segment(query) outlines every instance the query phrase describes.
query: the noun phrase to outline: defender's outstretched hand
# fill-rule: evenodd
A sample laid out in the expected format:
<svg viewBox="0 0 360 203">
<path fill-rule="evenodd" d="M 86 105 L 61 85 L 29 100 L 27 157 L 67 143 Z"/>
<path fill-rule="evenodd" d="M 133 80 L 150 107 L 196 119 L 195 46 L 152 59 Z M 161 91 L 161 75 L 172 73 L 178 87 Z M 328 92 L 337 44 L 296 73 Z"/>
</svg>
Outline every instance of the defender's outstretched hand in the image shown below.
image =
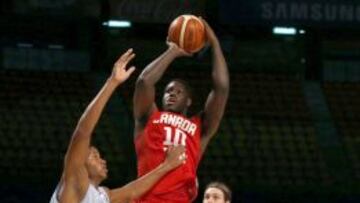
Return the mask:
<svg viewBox="0 0 360 203">
<path fill-rule="evenodd" d="M 134 72 L 135 68 L 136 67 L 132 66 L 131 67 L 127 69 L 127 66 L 130 61 L 135 57 L 135 53 L 133 53 L 133 49 L 129 49 L 129 50 L 120 56 L 118 60 L 115 62 L 112 73 L 111 78 L 111 80 L 120 84 L 127 80 L 132 73 Z"/>
</svg>

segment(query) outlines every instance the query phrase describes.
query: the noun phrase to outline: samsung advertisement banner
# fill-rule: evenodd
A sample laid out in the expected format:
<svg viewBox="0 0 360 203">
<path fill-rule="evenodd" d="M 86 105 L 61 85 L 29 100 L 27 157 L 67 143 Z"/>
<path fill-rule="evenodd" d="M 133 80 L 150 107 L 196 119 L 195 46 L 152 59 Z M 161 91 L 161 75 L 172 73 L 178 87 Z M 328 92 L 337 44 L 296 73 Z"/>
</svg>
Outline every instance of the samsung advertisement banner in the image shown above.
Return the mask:
<svg viewBox="0 0 360 203">
<path fill-rule="evenodd" d="M 220 7 L 220 18 L 222 23 L 227 24 L 242 24 L 246 25 L 251 24 L 281 24 L 302 25 L 309 26 L 313 25 L 320 26 L 359 26 L 360 29 L 360 1 L 356 0 L 274 0 L 254 0 L 250 1 L 246 0 L 227 0 L 223 1 L 219 1 Z"/>
</svg>

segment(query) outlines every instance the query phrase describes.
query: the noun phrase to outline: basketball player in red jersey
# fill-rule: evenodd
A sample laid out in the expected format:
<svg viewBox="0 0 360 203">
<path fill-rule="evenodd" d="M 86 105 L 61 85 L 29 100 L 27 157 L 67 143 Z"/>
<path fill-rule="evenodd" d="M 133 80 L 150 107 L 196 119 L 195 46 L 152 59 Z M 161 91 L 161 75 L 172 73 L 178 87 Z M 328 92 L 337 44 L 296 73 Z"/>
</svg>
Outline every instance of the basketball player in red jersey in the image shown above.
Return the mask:
<svg viewBox="0 0 360 203">
<path fill-rule="evenodd" d="M 204 21 L 208 41 L 212 48 L 213 61 L 212 74 L 213 87 L 209 95 L 202 111 L 198 114 L 192 117 L 187 117 L 187 110 L 192 101 L 190 90 L 186 82 L 177 79 L 172 81 L 166 86 L 162 101 L 162 109 L 160 110 L 155 103 L 155 85 L 160 79 L 172 61 L 179 57 L 190 55 L 173 43 L 168 42 L 168 49 L 146 67 L 138 78 L 136 84 L 134 96 L 135 144 L 138 162 L 138 176 L 142 176 L 151 170 L 163 160 L 165 155 L 164 152 L 168 145 L 181 145 L 185 146 L 186 150 L 187 159 L 185 164 L 166 175 L 145 195 L 136 202 L 141 203 L 187 203 L 192 201 L 197 195 L 196 177 L 196 171 L 200 160 L 210 140 L 215 134 L 219 126 L 220 121 L 224 113 L 229 91 L 229 76 L 226 63 L 218 39 L 209 25 L 203 20 Z"/>
<path fill-rule="evenodd" d="M 162 176 L 182 164 L 186 157 L 183 155 L 184 151 L 184 147 L 170 147 L 167 153 L 167 158 L 153 170 L 144 176 L 122 187 L 110 190 L 104 187 L 99 186 L 102 181 L 107 177 L 107 171 L 106 162 L 95 147 L 91 147 L 90 144 L 93 131 L 107 102 L 111 95 L 120 84 L 127 80 L 134 70 L 134 66 L 126 70 L 127 63 L 135 56 L 131 49 L 121 56 L 115 64 L 112 73 L 98 94 L 88 106 L 80 119 L 74 132 L 65 157 L 63 174 L 58 185 L 51 198 L 50 203 L 99 203 L 122 202 L 130 202 L 131 200 L 139 197 L 152 187 Z"/>
</svg>

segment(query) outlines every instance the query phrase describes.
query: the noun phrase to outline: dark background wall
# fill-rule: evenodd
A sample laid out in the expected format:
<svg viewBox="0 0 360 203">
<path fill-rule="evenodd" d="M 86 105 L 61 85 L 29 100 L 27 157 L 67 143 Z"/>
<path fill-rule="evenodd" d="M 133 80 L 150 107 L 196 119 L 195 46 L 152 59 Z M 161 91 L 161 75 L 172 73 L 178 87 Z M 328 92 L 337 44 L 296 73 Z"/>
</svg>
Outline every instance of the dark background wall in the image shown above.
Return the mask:
<svg viewBox="0 0 360 203">
<path fill-rule="evenodd" d="M 178 15 L 188 13 L 204 16 L 215 30 L 219 38 L 229 66 L 231 78 L 231 93 L 225 116 L 217 135 L 211 143 L 202 161 L 198 171 L 200 187 L 197 202 L 201 202 L 203 190 L 206 184 L 214 180 L 224 181 L 232 188 L 235 202 L 360 202 L 360 156 L 359 152 L 360 98 L 360 40 L 359 36 L 360 4 L 356 1 L 289 1 L 259 0 L 255 1 L 173 0 L 149 1 L 145 0 L 127 1 L 37 0 L 1 1 L 0 8 L 0 146 L 0 202 L 48 202 L 61 174 L 63 159 L 71 134 L 81 114 L 106 79 L 116 58 L 129 47 L 134 48 L 137 56 L 133 63 L 137 68 L 135 74 L 124 86 L 119 88 L 109 103 L 94 134 L 94 143 L 108 160 L 109 178 L 103 184 L 112 187 L 120 186 L 136 178 L 136 163 L 133 144 L 132 96 L 136 77 L 148 63 L 166 49 L 165 40 L 169 23 Z M 159 96 L 166 81 L 174 77 L 186 78 L 195 89 L 197 97 L 192 111 L 196 113 L 201 108 L 211 86 L 210 80 L 211 62 L 209 50 L 204 49 L 191 58 L 179 59 L 173 63 L 158 86 Z M 109 19 L 131 20 L 131 28 L 110 28 L 102 24 Z M 272 31 L 274 26 L 294 26 L 297 30 L 296 35 L 275 35 Z"/>
</svg>

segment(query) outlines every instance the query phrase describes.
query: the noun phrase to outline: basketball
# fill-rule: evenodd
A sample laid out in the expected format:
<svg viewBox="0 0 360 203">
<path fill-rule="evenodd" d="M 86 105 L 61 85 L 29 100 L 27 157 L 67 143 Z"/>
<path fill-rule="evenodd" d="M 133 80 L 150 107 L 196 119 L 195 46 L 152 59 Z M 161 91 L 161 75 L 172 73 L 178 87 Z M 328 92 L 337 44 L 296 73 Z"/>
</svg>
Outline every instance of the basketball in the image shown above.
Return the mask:
<svg viewBox="0 0 360 203">
<path fill-rule="evenodd" d="M 202 49 L 204 45 L 206 40 L 205 27 L 202 21 L 197 17 L 193 15 L 181 15 L 172 21 L 169 27 L 168 32 L 168 40 L 176 44 L 187 52 L 190 53 L 194 53 Z"/>
</svg>

